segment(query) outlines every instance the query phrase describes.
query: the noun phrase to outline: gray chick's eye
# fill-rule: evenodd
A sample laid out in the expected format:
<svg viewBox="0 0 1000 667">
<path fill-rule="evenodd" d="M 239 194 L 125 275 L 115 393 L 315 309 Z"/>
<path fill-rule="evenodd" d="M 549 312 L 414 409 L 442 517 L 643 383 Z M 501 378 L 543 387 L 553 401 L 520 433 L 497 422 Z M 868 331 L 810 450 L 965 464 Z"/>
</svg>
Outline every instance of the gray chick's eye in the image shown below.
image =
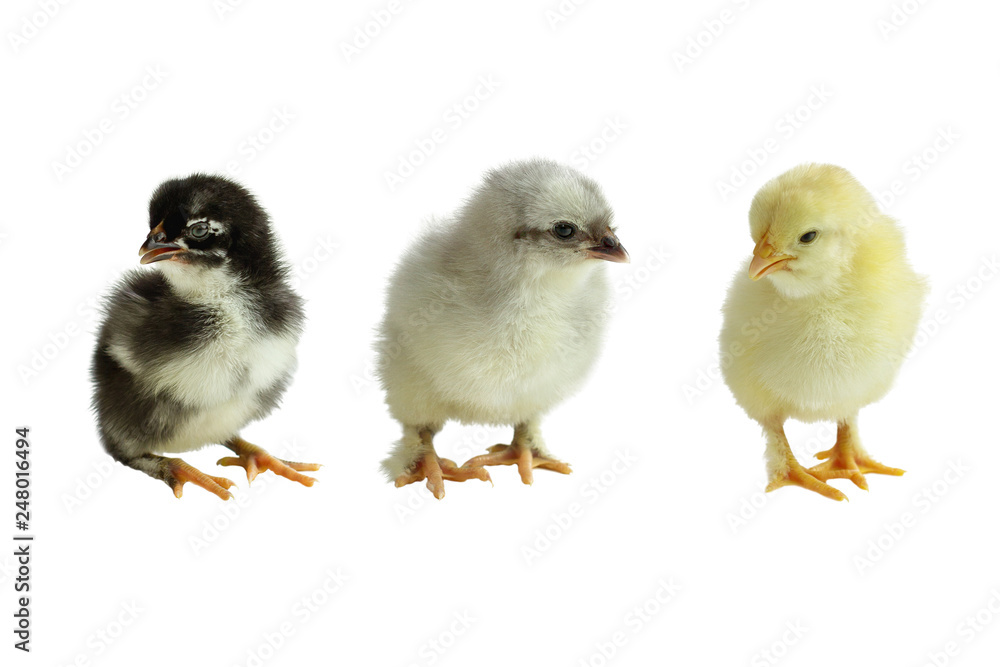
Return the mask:
<svg viewBox="0 0 1000 667">
<path fill-rule="evenodd" d="M 189 228 L 188 231 L 191 237 L 198 240 L 201 240 L 207 237 L 209 233 L 209 225 L 205 223 L 197 223 Z"/>
<path fill-rule="evenodd" d="M 809 244 L 813 242 L 817 236 L 817 231 L 810 231 L 800 237 L 799 242 L 803 244 Z"/>
<path fill-rule="evenodd" d="M 573 237 L 576 231 L 576 227 L 570 223 L 564 222 L 558 222 L 553 227 L 553 232 L 559 239 L 568 239 Z"/>
</svg>

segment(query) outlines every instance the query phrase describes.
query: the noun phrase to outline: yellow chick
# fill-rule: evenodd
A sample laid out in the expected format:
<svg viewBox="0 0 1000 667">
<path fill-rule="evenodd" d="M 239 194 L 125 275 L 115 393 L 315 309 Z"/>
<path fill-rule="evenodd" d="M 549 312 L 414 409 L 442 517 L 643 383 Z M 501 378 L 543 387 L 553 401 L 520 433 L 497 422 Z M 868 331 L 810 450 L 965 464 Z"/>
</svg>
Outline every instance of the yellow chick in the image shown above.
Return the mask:
<svg viewBox="0 0 1000 667">
<path fill-rule="evenodd" d="M 875 462 L 861 446 L 857 425 L 858 410 L 887 394 L 914 339 L 927 290 L 925 279 L 913 271 L 906 257 L 903 233 L 894 220 L 880 212 L 872 195 L 845 169 L 832 165 L 806 164 L 794 168 L 765 184 L 753 199 L 749 215 L 752 241 L 756 244 L 749 264 L 734 278 L 724 306 L 724 322 L 720 337 L 720 363 L 725 379 L 739 405 L 762 426 L 766 437 L 767 491 L 795 484 L 837 501 L 847 498 L 825 481 L 844 477 L 866 490 L 865 473 L 900 475 L 905 471 Z M 805 422 L 837 421 L 837 439 L 833 448 L 815 455 L 824 462 L 806 470 L 793 456 L 782 426 L 789 417 Z"/>
</svg>

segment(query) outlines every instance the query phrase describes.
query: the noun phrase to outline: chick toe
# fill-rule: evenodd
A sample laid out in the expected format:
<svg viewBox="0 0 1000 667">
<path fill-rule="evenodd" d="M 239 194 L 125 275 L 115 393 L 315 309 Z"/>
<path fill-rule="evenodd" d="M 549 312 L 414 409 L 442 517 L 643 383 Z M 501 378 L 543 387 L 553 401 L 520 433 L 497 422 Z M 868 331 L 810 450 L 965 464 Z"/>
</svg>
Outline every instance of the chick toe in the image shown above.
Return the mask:
<svg viewBox="0 0 1000 667">
<path fill-rule="evenodd" d="M 852 448 L 847 448 L 836 445 L 832 448 L 818 453 L 816 457 L 824 462 L 808 469 L 808 472 L 818 479 L 825 481 L 829 479 L 840 478 L 849 479 L 862 489 L 869 490 L 864 475 L 871 473 L 900 476 L 906 472 L 901 469 L 886 466 L 874 460 L 866 454 L 857 452 Z"/>
<path fill-rule="evenodd" d="M 182 488 L 185 483 L 190 482 L 217 495 L 224 500 L 229 500 L 233 495 L 227 490 L 236 485 L 230 480 L 225 478 L 210 476 L 198 470 L 181 459 L 167 459 L 167 474 L 164 480 L 172 489 L 176 498 L 181 498 L 183 494 Z"/>
<path fill-rule="evenodd" d="M 776 473 L 771 476 L 765 491 L 769 492 L 784 486 L 794 485 L 809 490 L 836 501 L 847 500 L 846 496 L 838 490 L 815 477 L 807 470 L 797 463 L 787 466 L 786 471 Z"/>
<path fill-rule="evenodd" d="M 315 471 L 320 469 L 320 464 L 292 462 L 280 459 L 270 454 L 263 449 L 240 438 L 236 437 L 224 444 L 236 453 L 238 457 L 224 457 L 216 463 L 222 466 L 239 466 L 245 468 L 249 484 L 253 481 L 259 473 L 269 470 L 278 475 L 310 487 L 315 483 L 316 479 L 299 473 L 302 471 Z"/>
<path fill-rule="evenodd" d="M 400 487 L 426 479 L 426 486 L 437 499 L 443 499 L 445 495 L 444 480 L 460 482 L 472 479 L 479 479 L 483 481 L 491 481 L 488 471 L 482 468 L 468 468 L 464 466 L 458 466 L 454 461 L 440 458 L 432 449 L 425 452 L 412 469 L 398 476 L 395 481 L 395 486 Z"/>
<path fill-rule="evenodd" d="M 571 474 L 571 465 L 553 458 L 538 448 L 529 444 L 516 432 L 514 440 L 510 445 L 500 444 L 490 447 L 487 454 L 474 457 L 463 464 L 462 468 L 476 468 L 481 469 L 485 466 L 494 465 L 517 465 L 522 482 L 529 485 L 533 483 L 533 469 L 538 468 L 555 471 L 564 474 Z"/>
<path fill-rule="evenodd" d="M 866 491 L 870 489 L 862 473 L 851 461 L 846 461 L 836 458 L 832 458 L 807 469 L 810 474 L 819 480 L 826 481 L 832 479 L 848 479 L 858 487 Z M 826 458 L 820 455 L 834 450 L 828 450 L 828 452 L 820 452 L 816 458 Z"/>
<path fill-rule="evenodd" d="M 898 476 L 905 474 L 903 470 L 886 466 L 872 459 L 862 448 L 858 439 L 856 419 L 851 418 L 839 422 L 837 440 L 832 448 L 816 454 L 816 458 L 823 462 L 809 469 L 810 474 L 824 481 L 835 478 L 848 478 L 863 490 L 869 490 L 864 474 L 873 473 Z"/>
</svg>

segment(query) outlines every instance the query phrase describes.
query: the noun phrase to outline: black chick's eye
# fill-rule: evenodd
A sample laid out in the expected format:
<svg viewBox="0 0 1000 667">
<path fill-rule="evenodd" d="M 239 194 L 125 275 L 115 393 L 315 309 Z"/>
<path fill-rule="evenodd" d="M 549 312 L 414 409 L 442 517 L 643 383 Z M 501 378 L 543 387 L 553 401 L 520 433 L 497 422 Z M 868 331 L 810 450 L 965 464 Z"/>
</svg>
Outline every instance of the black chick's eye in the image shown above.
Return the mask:
<svg viewBox="0 0 1000 667">
<path fill-rule="evenodd" d="M 209 225 L 203 222 L 191 226 L 188 230 L 189 233 L 192 238 L 199 240 L 205 239 L 209 233 Z"/>
<path fill-rule="evenodd" d="M 558 222 L 553 227 L 553 232 L 559 239 L 568 239 L 574 236 L 576 231 L 576 227 L 570 223 L 564 222 Z"/>
<path fill-rule="evenodd" d="M 802 235 L 799 240 L 801 244 L 809 244 L 813 242 L 817 236 L 817 231 L 811 231 Z"/>
</svg>

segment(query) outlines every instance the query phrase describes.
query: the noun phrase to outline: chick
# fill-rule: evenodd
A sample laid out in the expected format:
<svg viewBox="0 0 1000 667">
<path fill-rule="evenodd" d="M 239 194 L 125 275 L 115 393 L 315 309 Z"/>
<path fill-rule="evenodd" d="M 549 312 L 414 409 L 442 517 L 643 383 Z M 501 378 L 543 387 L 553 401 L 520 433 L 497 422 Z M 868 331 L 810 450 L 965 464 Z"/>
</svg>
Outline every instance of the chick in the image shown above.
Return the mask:
<svg viewBox="0 0 1000 667">
<path fill-rule="evenodd" d="M 272 412 L 289 383 L 296 365 L 296 347 L 304 321 L 302 299 L 287 285 L 288 268 L 280 256 L 266 213 L 246 189 L 224 178 L 199 174 L 165 182 L 153 193 L 149 207 L 149 233 L 140 250 L 141 264 L 153 264 L 153 270 L 127 272 L 108 300 L 92 362 L 93 404 L 103 445 L 115 460 L 165 482 L 179 499 L 184 483 L 190 482 L 229 500 L 232 481 L 204 474 L 182 460 L 156 454 L 192 451 L 210 443 L 222 443 L 238 456 L 222 458 L 218 464 L 244 466 L 249 482 L 264 469 L 311 487 L 315 480 L 298 472 L 318 469 L 317 465 L 282 461 L 238 437 L 241 427 Z"/>
<path fill-rule="evenodd" d="M 722 372 L 739 405 L 763 427 L 766 436 L 767 492 L 786 485 L 797 485 L 838 501 L 846 496 L 825 482 L 832 478 L 847 478 L 866 490 L 865 473 L 900 475 L 905 471 L 876 463 L 861 446 L 857 423 L 859 410 L 887 394 L 913 341 L 927 291 L 926 281 L 912 270 L 906 257 L 903 234 L 894 220 L 880 212 L 874 199 L 844 168 L 808 163 L 792 169 L 764 185 L 753 200 L 749 215 L 752 241 L 756 244 L 751 261 L 735 278 L 726 298 L 720 344 Z M 837 421 L 837 440 L 832 449 L 816 454 L 824 462 L 806 470 L 793 456 L 782 426 L 788 418 L 809 422 L 824 420 Z"/>
<path fill-rule="evenodd" d="M 615 234 L 611 210 L 597 184 L 581 173 L 548 160 L 531 160 L 512 163 L 487 173 L 483 182 L 456 215 L 423 234 L 406 252 L 391 279 L 378 344 L 378 371 L 391 415 L 403 425 L 403 436 L 382 466 L 396 487 L 426 479 L 428 488 L 439 499 L 445 495 L 443 480 L 491 479 L 484 466 L 517 464 L 522 482 L 531 484 L 535 467 L 569 474 L 570 466 L 551 457 L 540 435 L 540 419 L 546 412 L 578 389 L 598 357 L 610 293 L 602 261 L 628 262 L 628 255 Z M 501 444 L 459 466 L 436 455 L 432 439 L 448 420 L 514 426 L 512 444 Z"/>
</svg>

